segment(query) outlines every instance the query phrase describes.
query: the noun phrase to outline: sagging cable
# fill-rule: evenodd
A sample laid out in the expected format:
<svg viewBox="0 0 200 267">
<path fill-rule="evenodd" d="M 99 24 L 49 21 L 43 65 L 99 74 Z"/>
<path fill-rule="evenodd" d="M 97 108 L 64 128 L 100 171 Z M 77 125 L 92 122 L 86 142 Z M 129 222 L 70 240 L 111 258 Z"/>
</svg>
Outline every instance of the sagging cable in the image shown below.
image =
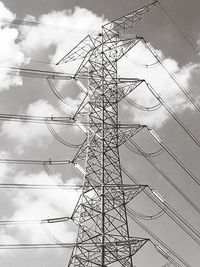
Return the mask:
<svg viewBox="0 0 200 267">
<path fill-rule="evenodd" d="M 171 115 L 181 127 L 191 138 L 198 146 L 199 148 L 200 146 L 200 142 L 193 134 L 188 128 L 180 119 L 173 111 L 164 100 L 155 90 L 150 84 L 146 82 L 147 87 L 150 91 L 158 100 L 165 108 Z"/>
<path fill-rule="evenodd" d="M 60 99 L 64 104 L 69 105 L 73 107 L 78 107 L 78 105 L 73 104 L 66 100 L 66 98 L 62 97 L 60 93 L 58 91 L 53 83 L 50 78 L 47 78 L 47 82 L 48 82 L 50 88 L 56 97 Z"/>
<path fill-rule="evenodd" d="M 162 267 L 170 267 L 172 263 L 173 265 L 173 266 L 177 267 L 181 267 L 182 266 L 178 263 L 171 257 L 170 256 L 169 252 L 165 251 L 162 247 L 156 244 L 155 244 L 152 242 L 154 246 L 158 253 L 162 255 L 162 256 L 168 260 L 168 262 Z"/>
<path fill-rule="evenodd" d="M 143 191 L 152 199 L 152 201 L 155 203 L 163 210 L 164 210 L 167 215 L 187 234 L 198 244 L 200 245 L 199 235 L 200 235 L 198 231 L 189 223 L 176 211 L 169 205 L 165 199 L 156 191 L 149 187 L 147 188 L 149 188 L 151 193 L 150 193 L 146 190 Z M 134 183 L 138 184 L 138 181 L 128 172 L 122 166 L 122 170 Z M 129 210 L 131 210 L 130 207 Z M 198 238 L 196 237 L 197 235 L 198 237 Z"/>
<path fill-rule="evenodd" d="M 155 169 L 155 170 L 159 172 L 164 179 L 182 196 L 200 215 L 200 208 L 186 195 L 174 181 L 170 178 L 168 174 L 163 171 L 152 159 L 153 158 L 148 157 L 138 144 L 136 144 L 133 140 L 129 140 L 131 143 L 141 154 Z M 131 175 L 123 168 L 123 170 L 130 179 L 133 179 Z"/>
<path fill-rule="evenodd" d="M 154 48 L 153 48 L 149 42 L 147 42 L 143 37 L 142 40 L 144 42 L 146 46 L 154 57 L 158 60 L 161 65 L 165 70 L 171 78 L 184 94 L 197 110 L 200 112 L 200 107 L 194 99 L 187 91 L 178 81 L 174 75 L 174 74 L 171 73 L 166 66 L 163 61 L 156 52 Z"/>
<path fill-rule="evenodd" d="M 157 143 L 159 143 L 164 150 L 168 153 L 181 168 L 191 177 L 194 182 L 200 186 L 200 181 L 196 176 L 196 175 L 192 173 L 189 169 L 172 151 L 161 139 L 155 132 L 154 130 L 148 128 L 147 127 L 148 131 Z"/>
<path fill-rule="evenodd" d="M 174 262 L 173 264 L 178 267 L 182 267 L 182 265 L 181 265 L 174 259 L 175 258 L 181 262 L 184 266 L 189 267 L 191 267 L 192 266 L 188 263 L 172 249 L 163 241 L 157 236 L 146 226 L 136 218 L 133 216 L 131 212 L 133 210 L 129 207 L 128 206 L 127 210 L 129 217 L 145 231 L 155 240 L 160 244 L 161 244 L 163 248 L 162 249 L 163 255 L 167 256 L 169 255 L 168 253 L 172 254 L 174 258 L 171 257 L 170 255 L 170 257 L 173 261 Z"/>
<path fill-rule="evenodd" d="M 130 140 L 126 143 L 125 142 L 125 146 L 131 151 L 139 155 L 143 156 L 145 153 L 146 157 L 156 157 L 160 155 L 164 150 L 162 147 L 159 149 L 157 151 L 148 153 L 146 152 L 141 153 L 140 151 L 132 146 Z"/>
<path fill-rule="evenodd" d="M 41 225 L 44 232 L 49 238 L 50 240 L 54 242 L 54 244 L 60 245 L 60 246 L 65 248 L 66 247 L 62 244 L 64 243 L 62 242 L 55 237 L 55 235 L 53 235 L 53 233 L 47 228 L 47 224 L 43 224 L 43 222 Z"/>
<path fill-rule="evenodd" d="M 139 67 L 146 68 L 153 68 L 157 67 L 159 63 L 157 59 L 155 62 L 149 64 L 148 62 L 148 64 L 146 63 L 147 64 L 138 61 L 132 57 L 129 56 L 131 55 L 125 55 L 126 58 L 131 62 Z"/>
<path fill-rule="evenodd" d="M 162 104 L 159 102 L 158 104 L 151 106 L 147 107 L 139 104 L 134 101 L 129 97 L 126 96 L 125 99 L 127 102 L 128 103 L 135 108 L 142 111 L 148 111 L 146 112 L 153 111 L 157 110 L 162 107 Z"/>
<path fill-rule="evenodd" d="M 47 82 L 48 82 L 50 88 L 56 97 L 59 99 L 65 104 L 69 106 L 71 106 L 75 108 L 79 108 L 81 104 L 74 104 L 72 103 L 62 96 L 61 95 L 58 91 L 53 83 L 50 78 L 47 78 Z"/>
<path fill-rule="evenodd" d="M 187 234 L 198 244 L 200 245 L 200 233 L 184 218 L 166 201 L 166 199 L 161 196 L 158 192 L 153 189 L 150 188 L 151 191 L 153 195 L 157 198 L 158 202 L 157 203 L 160 207 L 161 208 L 163 207 L 167 215 Z"/>
<path fill-rule="evenodd" d="M 44 163 L 43 166 L 43 168 L 48 176 L 56 185 L 62 189 L 66 189 L 65 188 L 66 185 L 59 181 L 59 179 L 52 173 L 50 169 L 46 163 Z"/>
<path fill-rule="evenodd" d="M 133 210 L 132 211 L 133 215 L 137 218 L 144 220 L 154 220 L 160 218 L 165 212 L 166 211 L 162 210 L 155 214 L 151 215 L 145 215 L 137 212 Z"/>
<path fill-rule="evenodd" d="M 49 131 L 56 140 L 64 145 L 68 147 L 74 148 L 78 148 L 82 145 L 80 144 L 73 144 L 69 142 L 66 141 L 60 137 L 51 124 L 49 119 L 47 118 L 45 119 L 46 125 Z"/>
</svg>

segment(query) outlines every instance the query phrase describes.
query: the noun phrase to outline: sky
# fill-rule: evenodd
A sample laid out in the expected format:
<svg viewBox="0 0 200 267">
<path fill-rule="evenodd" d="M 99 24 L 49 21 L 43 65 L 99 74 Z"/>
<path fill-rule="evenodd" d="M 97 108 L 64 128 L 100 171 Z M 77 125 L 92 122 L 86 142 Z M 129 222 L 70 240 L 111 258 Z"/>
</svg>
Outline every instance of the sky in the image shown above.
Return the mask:
<svg viewBox="0 0 200 267">
<path fill-rule="evenodd" d="M 55 1 L 49 0 L 6 0 L 0 2 L 0 114 L 21 114 L 39 116 L 71 116 L 76 111 L 76 106 L 84 96 L 73 82 L 54 81 L 57 90 L 71 105 L 64 104 L 54 95 L 46 80 L 9 75 L 4 67 L 18 67 L 71 73 L 78 67 L 74 64 L 54 65 L 88 34 L 94 35 L 100 32 L 102 25 L 150 2 L 139 0 L 113 0 L 59 0 Z M 164 0 L 160 2 L 164 8 L 156 7 L 135 27 L 135 33 L 149 42 L 169 71 L 189 94 L 200 104 L 199 84 L 200 80 L 200 20 L 199 16 L 200 4 L 198 0 Z M 146 80 L 166 102 L 169 107 L 173 110 L 196 139 L 200 141 L 199 113 L 144 44 L 140 42 L 118 64 L 120 77 L 132 77 Z M 59 189 L 55 190 L 7 189 L 0 188 L 0 220 L 31 220 L 66 216 L 70 216 L 79 197 L 80 191 Z M 52 159 L 72 159 L 77 149 L 68 148 L 54 139 L 46 125 L 7 121 L 1 121 L 0 126 L 0 158 L 45 160 Z M 124 100 L 120 105 L 120 121 L 144 124 L 153 129 L 192 173 L 198 178 L 200 171 L 199 161 L 200 153 L 198 145 L 179 125 L 164 107 L 149 112 L 136 109 Z M 141 184 L 147 184 L 161 194 L 173 208 L 200 233 L 200 214 L 141 156 L 128 150 L 124 145 L 120 150 L 122 165 L 136 177 Z M 53 238 L 63 242 L 74 242 L 77 230 L 72 223 L 67 222 L 44 227 L 37 225 L 0 226 L 0 244 L 39 243 L 51 243 Z M 50 179 L 42 166 L 14 165 L 0 164 L 0 183 L 23 183 L 46 184 L 65 183 L 70 185 L 80 183 L 82 175 L 70 165 L 51 168 L 54 178 Z M 200 259 L 199 245 L 190 237 L 170 218 L 165 214 L 156 220 L 142 221 L 153 232 L 193 267 L 198 267 Z M 2 267 L 37 267 L 67 266 L 70 250 L 61 249 L 25 250 L 0 250 L 0 261 Z M 183 169 L 164 151 L 163 153 L 152 159 L 195 204 L 200 207 L 199 187 Z M 161 267 L 168 262 L 149 242 L 134 256 L 134 264 L 138 267 Z M 142 193 L 129 204 L 137 212 L 148 215 L 155 214 L 161 210 L 143 193 Z M 131 93 L 130 99 L 140 105 L 148 107 L 154 106 L 159 103 L 144 84 Z M 60 137 L 69 142 L 77 144 L 83 142 L 85 137 L 78 127 L 70 126 L 53 126 Z M 148 153 L 157 151 L 161 146 L 144 130 L 132 139 Z M 131 235 L 149 238 L 149 235 L 130 219 L 129 222 Z M 4 19 L 12 20 L 17 19 L 42 23 L 35 27 L 7 24 Z"/>
</svg>

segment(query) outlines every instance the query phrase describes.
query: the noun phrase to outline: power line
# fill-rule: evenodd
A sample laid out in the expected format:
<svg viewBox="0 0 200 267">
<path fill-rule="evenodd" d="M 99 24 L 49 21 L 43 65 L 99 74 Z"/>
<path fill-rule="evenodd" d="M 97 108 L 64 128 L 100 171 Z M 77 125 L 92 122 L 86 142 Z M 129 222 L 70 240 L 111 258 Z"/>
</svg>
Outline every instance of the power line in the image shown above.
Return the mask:
<svg viewBox="0 0 200 267">
<path fill-rule="evenodd" d="M 185 194 L 175 182 L 171 179 L 169 175 L 168 175 L 147 155 L 146 154 L 137 143 L 132 140 L 131 139 L 131 144 L 136 148 L 147 161 L 155 168 L 168 183 L 184 198 L 200 215 L 200 208 Z M 129 178 L 131 177 L 129 174 Z"/>
<path fill-rule="evenodd" d="M 48 61 L 44 61 L 37 59 L 27 58 L 26 59 L 31 61 L 29 62 L 33 62 L 41 64 L 53 65 L 56 66 L 56 63 Z"/>
<path fill-rule="evenodd" d="M 43 123 L 46 124 L 46 121 L 51 122 L 51 124 L 66 125 L 72 125 L 76 123 L 74 119 L 70 117 L 57 117 L 53 116 L 49 117 L 43 117 L 30 115 L 12 114 L 2 114 L 1 112 L 0 117 L 0 121 L 4 121 L 19 122 L 39 123 Z"/>
<path fill-rule="evenodd" d="M 154 152 L 144 152 L 144 150 L 142 154 L 138 149 L 137 149 L 133 146 L 131 144 L 131 140 L 129 140 L 125 145 L 128 149 L 136 154 L 141 155 L 145 155 L 147 157 L 151 157 L 149 158 L 156 157 L 157 157 L 164 152 L 164 149 L 162 147 L 156 151 Z"/>
<path fill-rule="evenodd" d="M 155 50 L 151 45 L 152 44 L 148 43 L 144 38 L 142 40 L 153 56 L 158 60 L 160 64 L 163 68 L 168 74 L 174 82 L 184 94 L 187 98 L 198 111 L 200 112 L 200 107 L 196 102 L 194 99 L 187 91 L 178 81 L 174 75 L 174 74 L 170 72 L 166 66 L 163 61 L 159 56 Z"/>
<path fill-rule="evenodd" d="M 0 121 L 3 120 L 1 121 L 21 122 L 38 123 L 42 123 L 46 124 L 48 123 L 62 125 L 76 125 L 80 128 L 81 127 L 89 127 L 90 126 L 89 122 L 85 121 L 80 121 L 78 120 L 74 117 L 53 117 L 55 116 L 47 117 L 33 116 L 29 115 L 25 115 L 5 114 L 0 114 Z M 125 129 L 129 128 L 136 129 L 142 128 L 141 129 L 145 126 L 144 125 L 137 124 L 121 123 L 115 126 L 116 129 Z M 101 126 L 101 123 L 98 123 L 99 126 Z M 85 128 L 85 132 L 86 131 L 88 130 Z M 57 137 L 58 139 L 61 137 Z M 73 145 L 77 146 L 76 144 Z"/>
<path fill-rule="evenodd" d="M 140 192 L 144 188 L 140 185 L 126 187 L 126 190 L 122 189 L 121 163 L 119 157 L 119 146 L 124 143 L 133 135 L 130 128 L 135 126 L 127 124 L 118 124 L 118 102 L 133 89 L 128 90 L 117 87 L 119 81 L 117 78 L 117 57 L 121 58 L 126 52 L 127 43 L 125 42 L 125 47 L 120 44 L 125 41 L 120 36 L 130 32 L 130 31 L 157 2 L 156 0 L 153 3 L 112 22 L 112 26 L 108 23 L 102 29 L 101 41 L 93 40 L 92 56 L 90 58 L 89 73 L 83 77 L 89 77 L 89 90 L 90 96 L 88 104 L 89 106 L 89 123 L 76 121 L 73 116 L 74 121 L 79 127 L 86 134 L 87 138 L 83 143 L 75 157 L 82 162 L 86 155 L 86 160 L 85 169 L 74 160 L 63 163 L 68 164 L 73 163 L 85 175 L 83 193 L 78 202 L 74 212 L 79 228 L 77 242 L 73 244 L 73 250 L 69 266 L 78 264 L 80 261 L 86 264 L 98 264 L 102 266 L 112 265 L 113 261 L 123 265 L 133 265 L 132 256 L 149 240 L 144 238 L 130 238 L 127 220 L 126 203 Z M 161 209 L 161 211 L 151 216 L 137 213 L 132 211 L 137 216 L 144 219 L 157 218 L 165 213 L 175 222 L 191 237 L 199 244 L 199 235 L 198 231 L 173 209 L 161 196 L 155 195 L 155 191 L 151 189 L 151 198 Z M 62 164 L 63 161 L 8 160 L 4 160 L 5 162 L 21 164 L 38 164 L 42 165 L 51 178 L 53 175 L 48 166 Z M 17 249 L 18 248 L 47 248 L 48 244 L 38 244 L 3 244 L 4 248 L 8 245 L 8 250 L 12 246 Z M 50 125 L 49 129 L 53 136 L 63 144 L 67 143 L 57 133 L 51 125 L 47 118 L 45 122 Z M 145 154 L 148 157 L 158 156 L 163 150 L 162 148 L 155 152 Z M 56 242 L 57 248 L 70 243 L 62 243 L 53 237 L 52 240 Z M 108 47 L 113 49 L 115 55 L 108 58 Z M 34 73 L 35 77 L 46 77 L 47 73 Z M 181 266 L 168 255 L 167 256 L 175 266 L 179 267 Z M 83 57 L 81 52 L 78 56 L 83 58 L 83 63 L 81 67 L 87 67 Z M 144 126 L 138 125 L 136 130 L 144 128 Z M 49 79 L 55 79 L 54 75 L 46 78 Z M 23 70 L 24 74 L 33 75 Z M 69 76 L 68 78 L 74 80 L 74 76 Z M 79 107 L 75 115 L 79 112 Z M 60 79 L 59 74 L 56 78 Z M 120 50 L 115 53 L 116 49 Z M 60 95 L 61 99 L 65 98 Z M 159 250 L 157 246 L 154 247 Z M 119 52 L 120 56 L 116 53 Z"/>
<path fill-rule="evenodd" d="M 161 103 L 156 104 L 152 106 L 144 106 L 140 104 L 137 103 L 129 97 L 127 97 L 125 98 L 126 102 L 127 102 L 132 106 L 137 109 L 143 111 L 149 111 L 147 112 L 152 111 L 154 111 L 159 109 L 162 105 Z"/>
<path fill-rule="evenodd" d="M 160 2 L 159 0 L 158 3 L 161 9 L 169 19 L 178 31 L 182 36 L 183 38 L 192 49 L 195 53 L 196 55 L 198 54 L 196 49 L 191 41 L 186 35 L 183 30 L 179 27 L 175 20 L 169 13 L 166 9 Z"/>
<path fill-rule="evenodd" d="M 43 168 L 46 173 L 51 180 L 55 183 L 57 187 L 63 188 L 64 184 L 58 180 L 56 176 L 53 174 L 48 165 L 49 164 L 44 163 L 43 166 Z"/>
<path fill-rule="evenodd" d="M 98 33 L 100 32 L 89 29 L 79 28 L 75 27 L 71 27 L 64 25 L 58 25 L 48 24 L 41 21 L 30 21 L 18 19 L 12 19 L 4 18 L 0 20 L 0 22 L 7 24 L 18 26 L 22 26 L 35 27 L 41 26 L 47 28 L 48 30 L 48 28 L 52 30 L 62 30 L 66 32 L 67 29 L 69 33 L 70 32 L 71 32 L 79 34 L 82 33 L 86 33 L 86 32 L 91 34 L 98 35 Z"/>
<path fill-rule="evenodd" d="M 200 233 L 184 218 L 175 210 L 174 210 L 168 202 L 159 194 L 154 190 L 151 189 L 152 193 L 156 196 L 159 201 L 157 203 L 158 206 L 165 211 L 166 214 L 189 236 L 199 245 L 200 245 Z"/>
<path fill-rule="evenodd" d="M 6 75 L 17 76 L 27 77 L 34 78 L 38 78 L 47 79 L 47 78 L 59 80 L 70 80 L 74 79 L 74 78 L 73 74 L 67 74 L 69 73 L 51 71 L 47 71 L 36 69 L 30 69 L 18 67 L 6 66 L 0 65 L 1 70 L 5 73 L 6 71 Z M 81 77 L 84 78 L 85 76 Z"/>
<path fill-rule="evenodd" d="M 0 220 L 0 225 L 2 226 L 17 225 L 24 224 L 22 225 L 29 224 L 49 224 L 65 222 L 73 218 L 65 216 L 63 217 L 52 218 L 37 220 Z"/>
<path fill-rule="evenodd" d="M 184 218 L 175 210 L 174 210 L 164 198 L 154 190 L 149 187 L 154 196 L 153 199 L 148 192 L 145 190 L 144 191 L 162 210 L 178 225 L 179 225 L 182 230 L 193 239 L 196 243 L 200 245 L 200 233 Z M 133 179 L 132 175 L 128 172 L 122 167 L 122 170 L 134 183 L 138 184 L 138 182 L 134 177 Z"/>
<path fill-rule="evenodd" d="M 157 236 L 146 226 L 141 222 L 133 216 L 132 211 L 132 210 L 129 206 L 128 211 L 128 213 L 129 217 L 143 229 L 155 240 L 160 244 L 161 244 L 166 251 L 168 251 L 168 252 L 165 252 L 168 256 L 169 257 L 170 257 L 168 253 L 169 251 L 169 253 L 175 257 L 177 259 L 183 264 L 187 267 L 191 267 L 192 266 L 188 263 L 172 249 L 164 242 Z M 181 267 L 180 263 L 178 266 Z"/>
<path fill-rule="evenodd" d="M 75 246 L 76 245 L 80 245 L 76 243 L 63 243 L 63 242 L 61 243 L 54 244 L 50 243 L 38 243 L 30 244 L 26 243 L 16 244 L 0 244 L 0 250 L 3 249 L 34 249 L 51 248 L 71 248 Z M 108 247 L 112 247 L 114 245 L 121 247 L 123 246 L 123 242 L 118 241 L 110 242 L 107 241 L 106 244 Z M 94 244 L 93 242 L 87 242 L 87 247 L 93 248 L 92 247 Z M 101 243 L 99 242 L 95 242 L 95 243 L 98 247 L 101 247 Z M 128 243 L 131 243 L 131 240 L 129 240 Z M 150 240 L 148 239 L 146 239 L 146 242 Z M 86 247 L 86 243 L 85 246 L 83 247 Z M 140 240 L 139 237 L 138 240 Z"/>
<path fill-rule="evenodd" d="M 155 97 L 160 103 L 161 105 L 165 107 L 165 108 L 171 115 L 181 127 L 192 139 L 200 148 L 200 142 L 193 134 L 188 128 L 173 111 L 166 102 L 156 91 L 149 83 L 145 82 L 149 90 Z M 146 109 L 144 107 L 140 107 L 140 105 L 136 104 L 130 99 L 126 100 L 135 107 L 141 110 L 145 111 L 150 111 L 147 107 Z M 185 91 L 191 101 L 196 108 L 200 110 L 200 109 L 196 103 L 190 95 Z M 174 82 L 175 80 L 178 86 L 179 84 L 179 87 L 182 87 L 177 81 L 173 74 L 169 73 L 171 77 L 171 75 L 172 75 Z M 151 108 L 155 109 L 160 106 L 159 105 L 156 105 Z M 185 90 L 184 88 L 183 90 Z"/>
<path fill-rule="evenodd" d="M 36 160 L 20 159 L 0 159 L 0 163 L 13 164 L 23 164 L 27 165 L 25 164 L 32 165 L 45 165 L 43 164 L 50 165 L 64 165 L 73 163 L 69 160 L 50 160 L 52 159 L 46 160 Z"/>
<path fill-rule="evenodd" d="M 168 216 L 173 220 L 183 229 L 185 229 L 184 231 L 190 236 L 194 239 L 195 242 L 199 243 L 199 240 L 189 232 L 188 231 L 180 222 L 175 219 L 177 213 L 179 217 L 179 214 L 172 208 L 173 211 L 172 214 L 170 213 L 171 207 L 166 201 L 163 197 L 156 193 L 152 194 L 146 189 L 144 189 L 145 194 L 156 204 L 167 213 Z M 190 265 L 177 254 L 172 250 L 160 239 L 154 234 L 143 224 L 133 216 L 133 213 L 131 218 L 138 224 L 156 240 L 173 255 L 182 262 L 185 266 L 190 267 L 192 267 Z M 131 180 L 136 184 L 139 184 L 139 181 L 122 166 L 122 170 L 127 176 Z M 131 214 L 129 213 L 130 207 L 127 208 L 130 217 Z M 152 193 L 152 190 L 153 189 L 149 188 L 151 191 Z M 163 206 L 164 202 L 166 204 Z M 175 218 L 174 216 L 175 214 Z"/>
<path fill-rule="evenodd" d="M 52 243 L 58 244 L 62 244 L 62 242 L 56 238 L 54 234 L 48 229 L 46 224 L 41 224 L 42 227 L 45 233 L 50 239 L 52 241 L 54 242 Z"/>
<path fill-rule="evenodd" d="M 156 142 L 168 153 L 181 168 L 191 177 L 194 182 L 200 186 L 200 180 L 197 178 L 195 174 L 190 171 L 188 167 L 184 164 L 166 144 L 167 143 L 164 143 L 161 139 L 153 130 L 149 129 L 148 130 L 149 132 Z"/>
<path fill-rule="evenodd" d="M 0 183 L 0 189 L 37 189 L 46 189 L 58 190 L 62 189 L 69 190 L 78 190 L 82 188 L 82 185 L 73 185 L 63 184 L 59 185 L 43 184 L 37 184 L 13 183 Z"/>
<path fill-rule="evenodd" d="M 163 106 L 171 115 L 175 120 L 181 127 L 191 138 L 198 147 L 200 147 L 200 142 L 193 134 L 188 128 L 180 119 L 173 111 L 160 95 L 156 92 L 154 88 L 148 83 L 146 83 L 147 87 L 150 91 Z"/>
<path fill-rule="evenodd" d="M 198 244 L 200 245 L 200 233 L 184 218 L 175 210 L 174 210 L 164 198 L 154 190 L 153 190 L 149 187 L 154 196 L 152 199 L 152 197 L 145 189 L 144 191 L 165 213 L 188 235 Z M 134 178 L 123 168 L 122 167 L 123 172 L 125 172 L 130 179 L 138 184 L 138 181 Z"/>
<path fill-rule="evenodd" d="M 151 215 L 147 215 L 143 214 L 137 212 L 132 209 L 132 214 L 137 218 L 144 220 L 154 220 L 159 218 L 164 215 L 165 211 L 163 210 L 160 211 L 155 214 Z"/>
<path fill-rule="evenodd" d="M 48 119 L 46 121 L 46 125 L 49 131 L 55 139 L 64 145 L 71 148 L 78 148 L 80 147 L 82 143 L 78 144 L 74 144 L 65 140 L 62 138 L 60 136 L 55 130 Z"/>
<path fill-rule="evenodd" d="M 65 98 L 61 96 L 61 95 L 58 91 L 55 86 L 52 82 L 50 78 L 47 78 L 47 81 L 49 86 L 51 90 L 57 98 L 63 102 L 64 104 L 69 105 L 73 107 L 76 107 L 77 109 L 78 105 L 72 103 Z"/>
<path fill-rule="evenodd" d="M 2 114 L 1 112 L 0 117 L 0 121 L 4 121 L 19 122 L 38 123 L 42 123 L 46 125 L 48 123 L 55 124 L 64 126 L 67 125 L 73 125 L 77 124 L 77 123 L 76 119 L 69 116 L 63 117 L 60 116 L 60 117 L 53 116 L 49 117 L 48 116 L 44 117 L 38 116 L 29 115 L 17 114 Z M 89 124 L 86 122 L 80 122 L 83 124 L 87 126 Z"/>
<path fill-rule="evenodd" d="M 142 62 L 140 62 L 135 59 L 129 55 L 127 56 L 126 54 L 125 56 L 129 61 L 133 63 L 139 67 L 146 68 L 151 68 L 156 67 L 159 63 L 157 59 L 155 62 L 146 64 Z"/>
<path fill-rule="evenodd" d="M 23 243 L 25 244 L 0 244 L 0 250 L 7 250 L 11 249 L 13 250 L 24 249 L 22 250 L 31 249 L 44 249 L 61 248 L 72 248 L 74 245 L 74 243 L 63 243 L 57 244 L 47 243 L 43 244 L 39 243 L 31 244 Z"/>
<path fill-rule="evenodd" d="M 157 200 L 157 205 L 162 209 L 163 209 L 168 216 L 169 217 L 189 236 L 198 244 L 200 245 L 200 233 L 184 218 L 167 202 L 165 198 L 164 198 L 155 190 L 150 188 L 151 192 L 154 194 L 158 201 Z"/>
</svg>

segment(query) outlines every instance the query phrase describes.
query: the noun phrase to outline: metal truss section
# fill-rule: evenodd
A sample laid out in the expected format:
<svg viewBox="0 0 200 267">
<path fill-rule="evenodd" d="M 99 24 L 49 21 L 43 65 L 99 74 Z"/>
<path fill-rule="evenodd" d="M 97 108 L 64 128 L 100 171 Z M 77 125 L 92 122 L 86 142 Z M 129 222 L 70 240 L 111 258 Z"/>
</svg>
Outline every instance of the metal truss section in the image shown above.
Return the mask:
<svg viewBox="0 0 200 267">
<path fill-rule="evenodd" d="M 66 55 L 57 63 L 57 65 L 60 64 L 66 63 L 82 59 L 84 59 L 94 46 L 92 40 L 90 36 L 88 35 L 75 47 Z"/>
<path fill-rule="evenodd" d="M 131 30 L 158 1 L 154 2 L 121 18 L 103 26 L 101 34 L 94 40 L 89 35 L 58 63 L 64 63 L 76 60 L 82 60 L 78 70 L 75 75 L 85 72 L 89 78 L 87 93 L 88 100 L 87 104 L 88 116 L 88 121 L 84 123 L 77 122 L 78 127 L 88 136 L 85 141 L 75 156 L 73 161 L 76 167 L 84 176 L 84 182 L 82 194 L 73 213 L 73 219 L 78 226 L 78 233 L 76 242 L 68 266 L 81 267 L 79 266 L 90 267 L 99 266 L 103 267 L 112 266 L 116 266 L 133 267 L 133 261 L 132 256 L 148 241 L 147 239 L 131 237 L 129 233 L 126 204 L 139 194 L 145 187 L 145 185 L 129 185 L 123 184 L 122 174 L 119 151 L 119 147 L 128 140 L 136 133 L 145 126 L 139 125 L 130 125 L 130 127 L 125 126 L 118 123 L 119 115 L 119 102 L 144 81 L 137 79 L 120 79 L 117 75 L 117 63 L 120 58 L 139 42 L 140 38 L 132 36 L 122 36 Z M 85 159 L 85 166 L 81 165 Z M 88 123 L 90 127 L 85 127 Z"/>
<path fill-rule="evenodd" d="M 129 266 L 126 258 L 123 256 L 129 246 L 132 245 L 131 256 L 132 256 L 149 240 L 147 239 L 133 238 L 135 239 L 128 241 L 130 242 L 107 242 L 106 244 L 106 248 L 108 252 L 110 258 L 106 257 L 105 258 L 105 266 L 119 262 L 121 266 Z M 77 246 L 81 251 L 81 253 L 76 255 L 76 257 L 71 257 L 69 265 L 80 266 L 94 266 L 102 266 L 100 260 L 101 248 L 100 250 L 101 244 L 100 242 L 96 242 L 96 249 L 93 249 L 93 244 L 90 242 L 86 243 L 88 242 L 83 241 L 83 243 L 87 245 L 85 246 L 81 243 L 79 248 L 79 246 Z M 85 260 L 85 258 L 81 256 L 83 255 L 87 255 L 87 258 L 90 259 L 89 261 Z M 78 265 L 75 265 L 75 260 L 77 261 Z M 84 229 L 85 233 L 88 229 Z M 74 253 L 75 249 L 76 248 L 74 248 L 73 253 Z M 87 264 L 89 263 L 90 265 Z"/>
<path fill-rule="evenodd" d="M 159 2 L 154 0 L 154 2 L 128 14 L 118 19 L 108 23 L 102 27 L 102 34 L 94 38 L 89 35 L 87 36 L 75 47 L 57 63 L 57 65 L 72 62 L 78 60 L 82 60 L 77 71 L 76 72 L 75 77 L 81 74 L 83 75 L 87 75 L 87 70 L 86 66 L 89 60 L 93 53 L 95 49 L 101 48 L 101 35 L 104 35 L 104 39 L 107 39 L 104 45 L 104 53 L 108 52 L 108 57 L 114 57 L 110 54 L 114 54 L 115 60 L 118 60 L 137 44 L 142 38 L 138 37 L 135 35 L 127 35 L 134 27 L 138 23 L 142 20 L 142 19 L 150 10 L 153 7 Z M 104 64 L 108 64 L 105 61 Z"/>
<path fill-rule="evenodd" d="M 106 198 L 108 201 L 107 210 L 106 208 L 105 214 L 111 218 L 114 216 L 110 216 L 110 211 L 111 211 L 117 208 L 120 208 L 121 204 L 121 200 L 117 198 L 119 194 L 124 194 L 125 196 L 125 202 L 123 203 L 127 204 L 132 200 L 148 186 L 144 185 L 136 185 L 126 184 L 122 185 L 109 184 L 111 185 L 107 186 L 107 190 L 105 194 Z M 85 213 L 85 215 L 84 219 L 87 220 L 90 218 L 91 211 L 93 211 L 93 215 L 94 215 L 96 211 L 98 216 L 100 212 L 100 210 L 98 213 L 95 204 L 97 203 L 94 201 L 96 194 L 100 193 L 102 189 L 102 187 L 99 183 L 94 180 L 89 183 L 91 184 L 86 187 L 85 188 L 85 192 L 83 193 L 88 195 L 87 199 L 86 198 L 82 199 L 80 199 L 80 203 L 78 203 L 74 211 L 73 219 L 76 224 L 79 225 L 79 218 L 78 214 L 80 213 L 80 207 L 86 211 L 88 207 L 89 208 L 91 209 L 89 213 Z M 91 200 L 89 202 L 88 199 L 89 199 Z"/>
<path fill-rule="evenodd" d="M 118 147 L 119 147 L 125 143 L 130 139 L 136 134 L 147 126 L 144 125 L 136 124 L 128 124 L 130 125 L 124 124 L 118 124 Z M 87 157 L 87 152 L 89 145 L 89 144 L 86 139 L 82 144 L 74 157 L 73 161 L 74 163 L 75 164 L 79 162 L 85 161 Z M 84 132 L 88 135 L 90 131 L 91 136 L 92 135 L 92 133 L 94 137 L 96 134 L 94 131 L 89 128 L 84 127 L 87 126 L 89 126 L 88 123 L 79 123 L 79 125 L 83 132 Z"/>
<path fill-rule="evenodd" d="M 125 34 L 131 31 L 137 23 L 139 23 L 143 18 L 150 10 L 152 8 L 159 3 L 157 2 L 159 1 L 153 1 L 153 2 L 128 14 L 117 19 L 103 26 L 107 29 L 109 35 L 117 32 L 119 34 Z"/>
<path fill-rule="evenodd" d="M 141 85 L 142 82 L 144 82 L 144 80 L 138 79 L 134 79 L 130 82 L 123 82 L 125 81 L 118 82 L 118 101 L 120 101 L 124 98 L 130 93 L 134 90 L 140 85 Z"/>
</svg>

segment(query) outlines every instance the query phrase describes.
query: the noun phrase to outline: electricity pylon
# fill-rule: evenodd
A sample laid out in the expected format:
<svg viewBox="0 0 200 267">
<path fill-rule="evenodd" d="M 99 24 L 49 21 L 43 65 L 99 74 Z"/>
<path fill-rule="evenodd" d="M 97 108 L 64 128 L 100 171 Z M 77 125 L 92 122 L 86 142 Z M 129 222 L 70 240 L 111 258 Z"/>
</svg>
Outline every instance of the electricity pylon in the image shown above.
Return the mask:
<svg viewBox="0 0 200 267">
<path fill-rule="evenodd" d="M 78 111 L 79 113 L 83 107 L 87 107 L 89 120 L 89 126 L 87 129 L 79 122 L 77 122 L 80 128 L 86 132 L 87 136 L 86 140 L 78 152 L 75 158 L 75 165 L 84 175 L 84 185 L 82 194 L 73 214 L 73 219 L 78 225 L 78 236 L 68 266 L 99 266 L 103 267 L 108 266 L 133 266 L 132 256 L 148 241 L 147 239 L 132 237 L 130 236 L 126 208 L 126 204 L 144 189 L 145 185 L 134 185 L 124 184 L 122 180 L 122 173 L 120 164 L 119 147 L 144 126 L 140 125 L 133 125 L 121 124 L 118 122 L 119 116 L 118 107 L 121 100 L 144 81 L 136 78 L 130 79 L 118 78 L 117 71 L 117 62 L 132 48 L 140 41 L 140 38 L 130 33 L 134 26 L 146 15 L 149 10 L 157 4 L 157 0 L 143 7 L 107 24 L 102 27 L 102 33 L 95 38 L 89 35 L 64 57 L 57 64 L 61 64 L 78 60 L 82 61 L 74 77 L 77 82 L 78 77 L 88 76 L 89 83 L 88 88 L 83 90 L 87 92 L 87 100 Z M 79 163 L 86 158 L 84 169 Z M 80 87 L 85 88 L 79 80 L 78 83 Z"/>
</svg>

